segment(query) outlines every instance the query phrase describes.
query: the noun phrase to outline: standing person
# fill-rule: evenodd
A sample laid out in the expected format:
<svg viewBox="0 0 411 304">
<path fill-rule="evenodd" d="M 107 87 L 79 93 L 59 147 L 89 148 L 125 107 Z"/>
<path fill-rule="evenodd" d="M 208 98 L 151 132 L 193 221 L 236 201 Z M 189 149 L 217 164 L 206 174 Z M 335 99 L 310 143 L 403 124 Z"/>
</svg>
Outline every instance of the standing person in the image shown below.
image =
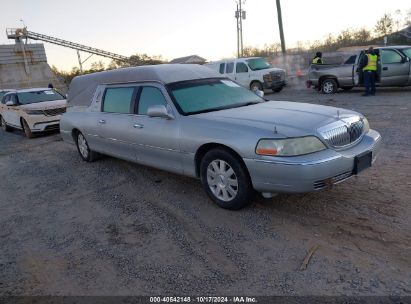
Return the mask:
<svg viewBox="0 0 411 304">
<path fill-rule="evenodd" d="M 360 67 L 362 70 L 364 77 L 364 81 L 365 91 L 363 95 L 362 93 L 362 96 L 366 96 L 375 95 L 376 91 L 375 85 L 376 79 L 377 63 L 378 57 L 375 52 L 372 46 L 368 50 L 367 54 L 363 57 Z"/>
<path fill-rule="evenodd" d="M 317 52 L 315 56 L 312 61 L 312 64 L 324 64 L 322 57 L 322 52 Z"/>
<path fill-rule="evenodd" d="M 316 52 L 316 54 L 314 58 L 312 60 L 312 64 L 324 64 L 324 62 L 322 58 L 322 52 Z M 321 85 L 319 85 L 314 88 L 319 92 L 321 92 Z"/>
</svg>

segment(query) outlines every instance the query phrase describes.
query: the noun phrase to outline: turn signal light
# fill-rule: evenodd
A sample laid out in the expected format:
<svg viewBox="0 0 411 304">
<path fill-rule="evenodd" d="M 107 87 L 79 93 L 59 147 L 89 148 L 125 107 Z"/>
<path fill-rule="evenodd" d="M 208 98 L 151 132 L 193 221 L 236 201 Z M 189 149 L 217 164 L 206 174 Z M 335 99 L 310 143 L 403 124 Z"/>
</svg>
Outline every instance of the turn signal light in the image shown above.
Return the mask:
<svg viewBox="0 0 411 304">
<path fill-rule="evenodd" d="M 275 149 L 259 148 L 257 148 L 256 152 L 258 153 L 256 154 L 263 155 L 268 155 L 273 156 L 277 155 L 278 151 Z"/>
</svg>

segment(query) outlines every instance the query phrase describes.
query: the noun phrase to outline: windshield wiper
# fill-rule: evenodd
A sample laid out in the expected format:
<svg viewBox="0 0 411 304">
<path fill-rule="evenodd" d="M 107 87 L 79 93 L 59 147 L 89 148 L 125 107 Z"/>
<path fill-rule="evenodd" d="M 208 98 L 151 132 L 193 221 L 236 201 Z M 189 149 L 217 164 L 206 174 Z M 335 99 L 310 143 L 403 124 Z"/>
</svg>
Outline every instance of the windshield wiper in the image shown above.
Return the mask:
<svg viewBox="0 0 411 304">
<path fill-rule="evenodd" d="M 215 108 L 207 109 L 199 111 L 191 112 L 186 113 L 186 115 L 192 115 L 205 113 L 217 111 L 229 109 L 235 108 L 252 105 L 260 103 L 262 103 L 262 101 L 252 101 L 250 102 L 249 102 L 238 104 L 224 106 Z"/>
<path fill-rule="evenodd" d="M 219 110 L 235 108 L 247 106 L 257 104 L 262 102 L 260 101 L 253 101 L 249 102 L 238 104 L 231 105 L 219 108 L 217 109 Z"/>
</svg>

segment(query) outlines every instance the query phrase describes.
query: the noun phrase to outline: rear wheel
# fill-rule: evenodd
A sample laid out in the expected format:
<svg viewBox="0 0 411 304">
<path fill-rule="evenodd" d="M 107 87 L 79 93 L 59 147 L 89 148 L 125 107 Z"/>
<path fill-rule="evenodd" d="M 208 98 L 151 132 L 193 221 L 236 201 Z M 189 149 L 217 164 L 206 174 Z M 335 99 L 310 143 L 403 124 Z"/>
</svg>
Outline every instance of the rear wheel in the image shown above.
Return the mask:
<svg viewBox="0 0 411 304">
<path fill-rule="evenodd" d="M 8 126 L 7 125 L 3 117 L 1 115 L 0 117 L 0 122 L 2 129 L 6 132 L 10 132 L 12 129 Z"/>
<path fill-rule="evenodd" d="M 281 91 L 283 88 L 284 87 L 279 87 L 274 89 L 273 88 L 273 92 L 277 93 Z"/>
<path fill-rule="evenodd" d="M 91 162 L 95 161 L 98 157 L 98 153 L 93 151 L 90 149 L 87 141 L 83 134 L 81 132 L 77 132 L 76 137 L 76 145 L 79 153 L 81 157 L 84 161 Z"/>
<path fill-rule="evenodd" d="M 333 79 L 326 79 L 322 81 L 321 86 L 321 91 L 325 94 L 332 94 L 336 93 L 338 89 L 338 85 L 336 81 Z"/>
<path fill-rule="evenodd" d="M 258 81 L 253 81 L 250 86 L 250 90 L 253 91 L 263 91 L 263 87 L 261 83 Z"/>
<path fill-rule="evenodd" d="M 22 119 L 22 123 L 24 134 L 25 132 L 26 137 L 30 139 L 35 137 L 34 133 L 31 130 L 27 122 L 25 121 L 27 120 Z"/>
<path fill-rule="evenodd" d="M 221 148 L 217 148 L 207 152 L 201 161 L 200 168 L 200 174 L 202 183 L 205 190 L 208 195 L 216 204 L 225 209 L 236 210 L 241 208 L 249 204 L 254 193 L 248 172 L 243 164 L 227 150 Z"/>
</svg>

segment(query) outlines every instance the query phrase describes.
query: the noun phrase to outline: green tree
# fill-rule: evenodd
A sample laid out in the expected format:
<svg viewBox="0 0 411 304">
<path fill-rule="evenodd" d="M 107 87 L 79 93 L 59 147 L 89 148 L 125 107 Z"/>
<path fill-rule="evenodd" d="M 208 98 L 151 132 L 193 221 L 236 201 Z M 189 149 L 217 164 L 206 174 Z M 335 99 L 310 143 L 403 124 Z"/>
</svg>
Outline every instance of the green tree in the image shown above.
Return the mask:
<svg viewBox="0 0 411 304">
<path fill-rule="evenodd" d="M 98 72 L 96 71 L 101 71 L 105 70 L 105 67 L 102 61 L 97 61 L 99 62 L 93 62 L 91 65 L 90 70 L 94 71 Z"/>
<path fill-rule="evenodd" d="M 390 34 L 393 32 L 394 22 L 394 21 L 391 15 L 386 13 L 385 15 L 378 20 L 375 26 L 375 31 L 381 36 L 385 36 Z"/>
<path fill-rule="evenodd" d="M 407 12 L 404 22 L 404 26 L 411 26 L 411 10 L 410 8 Z"/>
<path fill-rule="evenodd" d="M 365 29 L 365 27 L 354 32 L 353 39 L 354 37 L 355 43 L 355 44 L 359 44 L 370 41 L 371 39 L 371 35 L 370 31 Z"/>
</svg>

